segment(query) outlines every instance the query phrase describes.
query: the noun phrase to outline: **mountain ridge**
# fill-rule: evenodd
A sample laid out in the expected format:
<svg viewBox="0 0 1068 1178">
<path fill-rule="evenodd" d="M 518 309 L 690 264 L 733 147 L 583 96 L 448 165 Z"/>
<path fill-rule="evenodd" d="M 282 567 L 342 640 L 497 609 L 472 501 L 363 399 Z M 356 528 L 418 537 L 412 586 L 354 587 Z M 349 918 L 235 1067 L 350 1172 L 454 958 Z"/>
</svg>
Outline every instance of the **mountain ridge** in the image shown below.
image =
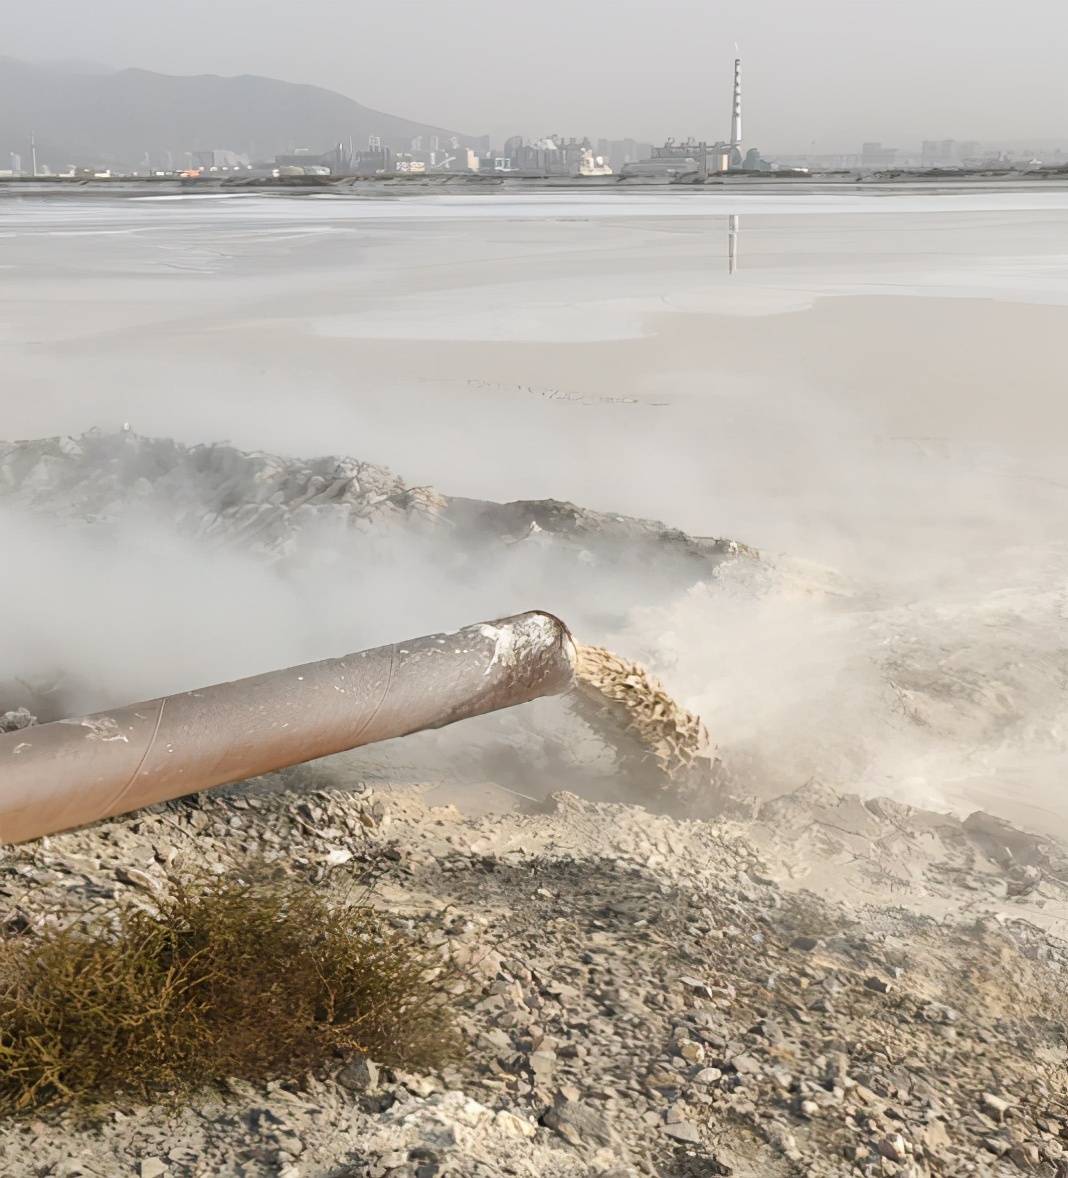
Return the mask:
<svg viewBox="0 0 1068 1178">
<path fill-rule="evenodd" d="M 155 164 L 169 155 L 176 167 L 185 163 L 188 152 L 221 149 L 264 159 L 305 146 L 321 152 L 340 142 L 364 146 L 373 134 L 392 147 L 406 146 L 416 135 L 456 137 L 463 143 L 474 144 L 475 137 L 364 106 L 338 92 L 307 83 L 292 83 L 260 75 L 171 75 L 134 67 L 107 72 L 83 72 L 62 67 L 62 63 L 31 63 L 0 55 L 0 154 L 17 153 L 28 163 L 31 133 L 36 136 L 39 163 L 59 171 L 73 164 L 140 167 L 148 154 Z"/>
</svg>

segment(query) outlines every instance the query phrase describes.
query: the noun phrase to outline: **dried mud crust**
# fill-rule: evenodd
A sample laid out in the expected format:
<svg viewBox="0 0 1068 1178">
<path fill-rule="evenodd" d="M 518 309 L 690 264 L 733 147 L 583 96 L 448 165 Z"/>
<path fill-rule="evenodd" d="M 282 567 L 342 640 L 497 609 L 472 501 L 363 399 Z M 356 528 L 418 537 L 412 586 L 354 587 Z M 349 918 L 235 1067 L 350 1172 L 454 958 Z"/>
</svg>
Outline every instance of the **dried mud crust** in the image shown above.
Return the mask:
<svg viewBox="0 0 1068 1178">
<path fill-rule="evenodd" d="M 1028 924 L 1024 898 L 1015 923 L 967 908 L 975 893 L 963 891 L 957 917 L 934 921 L 909 913 L 906 893 L 892 906 L 857 907 L 781 891 L 738 825 L 680 821 L 632 807 L 599 805 L 558 794 L 544 813 L 465 819 L 449 808 L 430 809 L 411 794 L 327 792 L 196 798 L 5 852 L 0 860 L 0 918 L 8 928 L 28 929 L 58 910 L 107 906 L 119 893 L 149 905 L 165 877 L 191 867 L 234 872 L 250 856 L 342 894 L 373 879 L 374 902 L 391 920 L 418 933 L 464 974 L 465 990 L 456 994 L 470 1048 L 463 1064 L 440 1075 L 409 1076 L 361 1063 L 311 1078 L 288 1077 L 262 1088 L 234 1083 L 175 1110 L 122 1106 L 84 1133 L 70 1113 L 6 1124 L 0 1130 L 0 1173 L 13 1176 L 154 1174 L 305 1178 L 491 1178 L 503 1174 L 557 1178 L 876 1176 L 1063 1174 L 1068 1122 L 1065 1094 L 1065 945 Z"/>
</svg>

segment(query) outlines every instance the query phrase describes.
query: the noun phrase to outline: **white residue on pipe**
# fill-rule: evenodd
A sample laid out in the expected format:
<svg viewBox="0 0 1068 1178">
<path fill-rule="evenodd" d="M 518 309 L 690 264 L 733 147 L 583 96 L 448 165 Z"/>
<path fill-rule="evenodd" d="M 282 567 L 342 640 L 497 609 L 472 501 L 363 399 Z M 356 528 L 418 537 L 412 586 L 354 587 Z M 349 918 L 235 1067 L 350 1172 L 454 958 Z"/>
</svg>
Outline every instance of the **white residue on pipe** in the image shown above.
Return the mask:
<svg viewBox="0 0 1068 1178">
<path fill-rule="evenodd" d="M 539 613 L 531 613 L 506 626 L 480 624 L 477 628 L 480 635 L 494 641 L 494 654 L 484 673 L 488 675 L 493 666 L 512 667 L 532 649 L 550 643 L 555 635 L 558 624 L 549 616 Z"/>
<path fill-rule="evenodd" d="M 118 723 L 112 718 L 106 717 L 104 718 L 83 718 L 64 720 L 60 722 L 64 723 L 75 724 L 88 729 L 87 739 L 108 742 L 119 741 L 129 743 L 129 737 L 118 730 Z"/>
</svg>

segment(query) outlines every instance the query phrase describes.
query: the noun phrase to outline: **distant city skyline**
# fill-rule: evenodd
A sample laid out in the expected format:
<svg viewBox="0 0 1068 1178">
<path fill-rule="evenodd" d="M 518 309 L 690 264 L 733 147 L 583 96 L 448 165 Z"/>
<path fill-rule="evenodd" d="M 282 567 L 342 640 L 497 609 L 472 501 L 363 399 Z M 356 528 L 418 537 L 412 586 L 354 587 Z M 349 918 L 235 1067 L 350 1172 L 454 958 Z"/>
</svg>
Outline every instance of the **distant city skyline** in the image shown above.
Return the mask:
<svg viewBox="0 0 1068 1178">
<path fill-rule="evenodd" d="M 1034 158 L 1061 165 L 1068 150 L 1068 135 L 1054 139 L 1026 138 L 983 141 L 949 136 L 888 144 L 867 138 L 858 143 L 833 144 L 816 141 L 765 150 L 743 139 L 742 146 L 749 154 L 797 164 L 809 161 L 823 167 L 955 166 L 1008 156 L 1019 162 Z M 509 144 L 521 141 L 531 145 L 557 135 L 564 141 L 589 139 L 589 146 L 612 160 L 617 167 L 622 159 L 645 158 L 633 153 L 639 144 L 647 152 L 656 141 L 698 142 L 697 137 L 666 136 L 661 140 L 644 140 L 635 135 L 614 136 L 601 134 L 599 128 L 567 127 L 563 129 L 511 130 L 506 137 L 489 135 L 468 136 L 468 142 L 480 148 L 483 155 L 508 154 Z M 138 149 L 146 156 L 167 157 L 167 167 L 194 167 L 201 156 L 243 154 L 246 166 L 254 153 L 226 131 L 210 122 L 187 129 L 188 142 L 183 145 L 154 143 L 151 147 Z M 35 72 L 46 79 L 46 89 L 51 93 L 52 79 L 78 74 L 96 83 L 122 71 L 99 62 L 67 61 L 39 63 Z M 0 152 L 9 155 L 10 169 L 0 165 L 0 173 L 18 172 L 22 161 L 17 158 L 25 151 L 32 157 L 29 123 L 12 125 L 9 111 L 6 130 L 0 126 Z M 304 120 L 311 133 L 293 139 L 288 150 L 323 154 L 333 152 L 339 135 L 319 133 L 315 120 Z M 408 140 L 393 133 L 389 138 L 394 149 L 421 151 L 423 135 Z M 348 126 L 341 138 L 363 151 L 368 145 Z M 106 154 L 85 150 L 79 163 L 106 162 Z M 280 79 L 266 79 L 298 94 L 308 93 L 302 86 Z M 383 122 L 396 123 L 395 112 L 379 112 Z M 182 75 L 165 75 L 183 82 L 199 81 Z M 0 66 L 16 64 L 12 58 L 0 58 Z M 374 111 L 363 110 L 364 117 L 379 118 Z M 246 75 L 235 80 L 254 83 L 255 79 Z M 723 137 L 711 136 L 705 142 L 716 143 Z M 269 151 L 258 158 L 271 159 L 275 153 Z M 239 104 L 249 96 L 233 95 Z M 134 162 L 127 152 L 125 164 Z M 736 162 L 740 162 L 743 152 L 736 153 Z M 440 136 L 429 131 L 435 141 Z M 64 166 L 75 163 L 72 157 Z"/>
<path fill-rule="evenodd" d="M 264 6 L 255 0 L 187 0 L 182 6 L 145 6 L 141 0 L 41 0 L 17 7 L 6 20 L 4 53 L 36 60 L 74 57 L 171 73 L 257 74 L 332 88 L 368 106 L 503 142 L 508 135 L 562 133 L 660 141 L 665 137 L 726 138 L 730 123 L 730 81 L 736 40 L 746 63 L 746 141 L 767 151 L 853 151 L 862 141 L 915 144 L 927 139 L 1063 141 L 1068 134 L 1063 56 L 1068 44 L 1068 7 L 1057 0 L 1020 0 L 1008 20 L 1003 9 L 959 0 L 900 0 L 892 5 L 876 0 L 757 0 L 749 5 L 663 0 L 618 5 L 605 0 L 544 0 L 535 7 L 503 12 L 496 0 L 393 0 L 388 4 L 313 0 Z"/>
</svg>

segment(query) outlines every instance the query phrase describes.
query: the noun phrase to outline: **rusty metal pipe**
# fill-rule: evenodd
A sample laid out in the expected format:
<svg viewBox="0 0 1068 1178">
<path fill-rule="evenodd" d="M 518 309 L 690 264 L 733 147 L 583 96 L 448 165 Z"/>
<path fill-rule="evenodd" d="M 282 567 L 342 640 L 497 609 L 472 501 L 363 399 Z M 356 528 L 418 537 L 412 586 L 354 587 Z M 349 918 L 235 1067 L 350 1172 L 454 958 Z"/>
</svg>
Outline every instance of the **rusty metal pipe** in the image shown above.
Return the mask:
<svg viewBox="0 0 1068 1178">
<path fill-rule="evenodd" d="M 567 690 L 573 683 L 575 648 L 565 625 L 552 615 L 535 612 L 192 691 L 79 718 L 58 721 L 0 736 L 0 844 L 17 843 L 338 752 L 427 729 Z"/>
</svg>

